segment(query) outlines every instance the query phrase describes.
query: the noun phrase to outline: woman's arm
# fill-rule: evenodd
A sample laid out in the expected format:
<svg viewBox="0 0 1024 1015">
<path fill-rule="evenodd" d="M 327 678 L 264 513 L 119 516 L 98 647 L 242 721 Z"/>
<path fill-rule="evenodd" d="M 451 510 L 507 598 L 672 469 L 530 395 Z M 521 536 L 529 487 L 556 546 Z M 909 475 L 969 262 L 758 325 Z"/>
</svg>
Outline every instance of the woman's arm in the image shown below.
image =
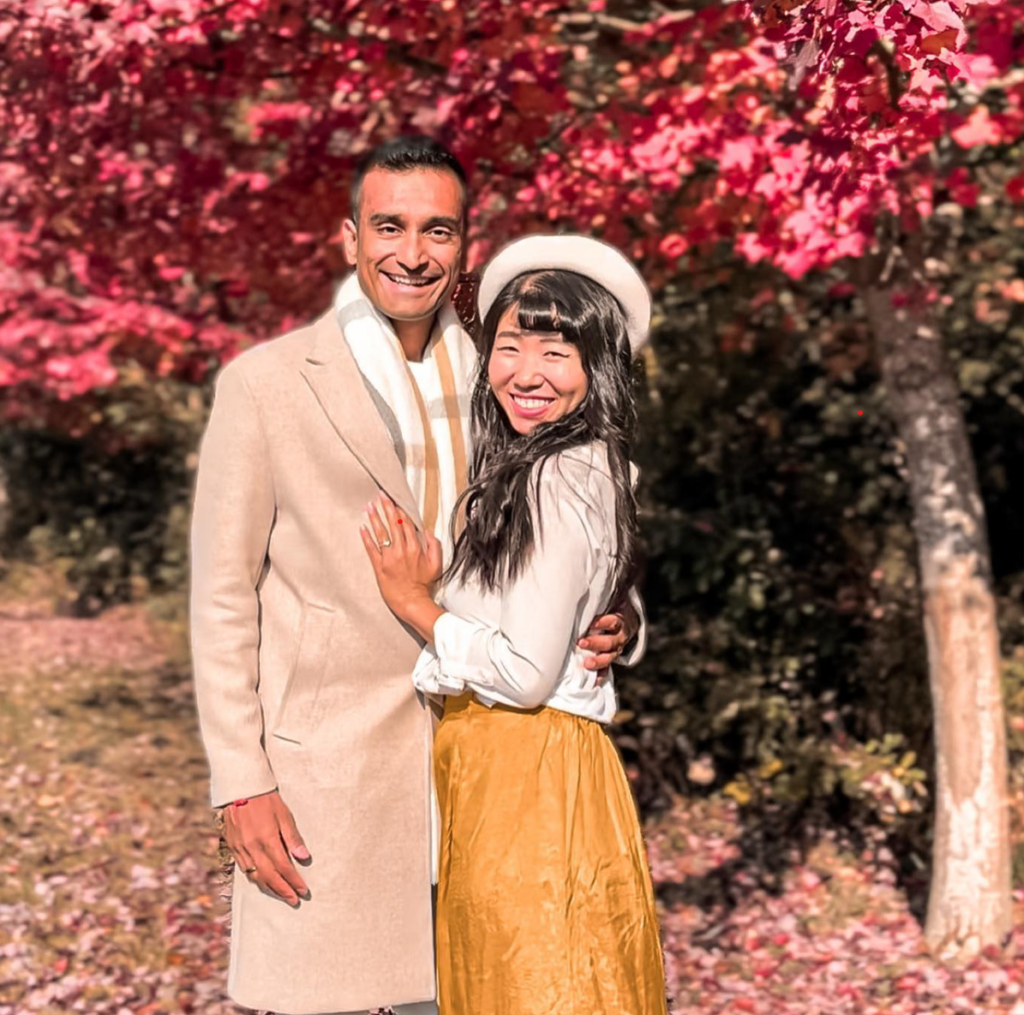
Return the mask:
<svg viewBox="0 0 1024 1015">
<path fill-rule="evenodd" d="M 535 495 L 531 489 L 531 509 L 534 514 L 534 550 L 517 577 L 502 588 L 499 623 L 488 625 L 444 611 L 432 599 L 431 585 L 440 573 L 440 547 L 432 536 L 418 537 L 407 517 L 388 500 L 382 500 L 382 518 L 375 508 L 369 512 L 370 528 L 363 530 L 363 539 L 385 601 L 401 620 L 416 630 L 430 646 L 413 675 L 416 686 L 428 693 L 456 694 L 469 689 L 518 707 L 536 707 L 550 696 L 575 646 L 583 609 L 593 587 L 607 585 L 614 547 L 614 491 L 609 477 L 578 461 L 559 459 L 547 464 Z"/>
<path fill-rule="evenodd" d="M 549 698 L 575 645 L 585 603 L 594 584 L 604 580 L 611 549 L 606 542 L 610 535 L 607 521 L 609 505 L 598 503 L 580 490 L 585 481 L 561 475 L 559 462 L 552 462 L 543 473 L 537 499 L 542 525 L 534 521 L 535 546 L 530 559 L 518 577 L 502 590 L 500 622 L 492 627 L 447 612 L 433 620 L 432 649 L 418 665 L 414 681 L 422 691 L 452 694 L 471 689 L 516 707 L 532 708 Z M 563 467 L 578 469 L 578 463 L 567 463 Z"/>
</svg>

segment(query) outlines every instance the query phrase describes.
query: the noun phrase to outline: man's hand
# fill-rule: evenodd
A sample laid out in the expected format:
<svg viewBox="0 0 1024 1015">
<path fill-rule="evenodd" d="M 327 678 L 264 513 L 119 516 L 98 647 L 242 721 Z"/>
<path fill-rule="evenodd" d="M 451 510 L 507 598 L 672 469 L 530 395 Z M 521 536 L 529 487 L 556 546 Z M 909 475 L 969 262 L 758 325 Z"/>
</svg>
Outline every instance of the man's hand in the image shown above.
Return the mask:
<svg viewBox="0 0 1024 1015">
<path fill-rule="evenodd" d="M 599 617 L 594 621 L 586 636 L 578 641 L 578 647 L 595 653 L 584 661 L 584 666 L 591 670 L 600 670 L 603 678 L 604 672 L 621 654 L 623 650 L 639 629 L 639 618 L 631 604 L 627 600 L 616 612 Z"/>
<path fill-rule="evenodd" d="M 276 790 L 250 799 L 243 805 L 228 804 L 223 811 L 225 840 L 240 870 L 251 880 L 272 892 L 291 905 L 297 905 L 300 896 L 308 896 L 308 887 L 290 858 L 305 861 L 312 859 L 298 831 L 290 811 Z"/>
</svg>

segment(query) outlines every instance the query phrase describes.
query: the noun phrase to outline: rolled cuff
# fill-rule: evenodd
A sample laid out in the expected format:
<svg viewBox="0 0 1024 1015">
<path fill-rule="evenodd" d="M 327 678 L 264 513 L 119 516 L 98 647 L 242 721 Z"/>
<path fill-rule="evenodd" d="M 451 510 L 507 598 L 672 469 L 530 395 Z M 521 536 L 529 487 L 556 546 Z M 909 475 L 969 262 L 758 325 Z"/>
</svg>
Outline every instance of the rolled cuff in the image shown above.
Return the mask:
<svg viewBox="0 0 1024 1015">
<path fill-rule="evenodd" d="M 486 651 L 487 630 L 450 612 L 445 612 L 436 620 L 433 631 L 433 645 L 428 645 L 421 653 L 413 672 L 413 684 L 419 690 L 430 694 L 457 695 L 465 691 L 469 682 L 478 688 L 491 686 L 493 665 Z"/>
<path fill-rule="evenodd" d="M 426 694 L 433 695 L 453 695 L 461 693 L 465 688 L 465 684 L 460 681 L 445 680 L 442 672 L 440 660 L 432 647 L 428 646 L 422 650 L 412 673 L 412 682 L 415 688 Z"/>
</svg>

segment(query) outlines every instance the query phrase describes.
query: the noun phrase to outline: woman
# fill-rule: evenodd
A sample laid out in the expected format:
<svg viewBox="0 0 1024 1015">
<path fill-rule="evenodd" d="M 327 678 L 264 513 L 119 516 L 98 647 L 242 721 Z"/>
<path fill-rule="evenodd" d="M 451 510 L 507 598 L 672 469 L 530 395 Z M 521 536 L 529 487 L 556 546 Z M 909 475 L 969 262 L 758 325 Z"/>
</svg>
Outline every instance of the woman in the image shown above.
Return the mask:
<svg viewBox="0 0 1024 1015">
<path fill-rule="evenodd" d="M 584 237 L 531 237 L 501 251 L 484 273 L 480 292 L 485 364 L 473 396 L 474 459 L 464 530 L 457 540 L 439 604 L 430 591 L 442 572 L 438 542 L 413 531 L 409 518 L 384 500 L 362 535 L 383 595 L 391 609 L 428 642 L 412 679 L 420 691 L 447 696 L 433 754 L 442 833 L 436 919 L 440 1015 L 663 1015 L 666 1011 L 663 969 L 653 894 L 637 815 L 620 758 L 604 728 L 617 710 L 613 683 L 596 679 L 577 644 L 593 617 L 620 598 L 633 572 L 637 520 L 628 458 L 636 418 L 631 389 L 631 359 L 645 339 L 650 313 L 649 293 L 633 266 L 615 249 Z"/>
</svg>

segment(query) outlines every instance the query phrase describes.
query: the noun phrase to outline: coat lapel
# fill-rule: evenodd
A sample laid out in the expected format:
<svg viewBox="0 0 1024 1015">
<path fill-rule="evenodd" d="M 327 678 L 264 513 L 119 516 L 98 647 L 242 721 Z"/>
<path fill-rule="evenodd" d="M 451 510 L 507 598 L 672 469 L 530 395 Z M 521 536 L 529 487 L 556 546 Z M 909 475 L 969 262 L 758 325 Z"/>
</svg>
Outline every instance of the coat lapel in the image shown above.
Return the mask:
<svg viewBox="0 0 1024 1015">
<path fill-rule="evenodd" d="M 341 331 L 332 308 L 312 325 L 313 344 L 300 370 L 335 431 L 381 488 L 408 514 L 418 527 L 423 528 L 420 512 L 387 429 L 367 390 L 363 379 Z"/>
</svg>

